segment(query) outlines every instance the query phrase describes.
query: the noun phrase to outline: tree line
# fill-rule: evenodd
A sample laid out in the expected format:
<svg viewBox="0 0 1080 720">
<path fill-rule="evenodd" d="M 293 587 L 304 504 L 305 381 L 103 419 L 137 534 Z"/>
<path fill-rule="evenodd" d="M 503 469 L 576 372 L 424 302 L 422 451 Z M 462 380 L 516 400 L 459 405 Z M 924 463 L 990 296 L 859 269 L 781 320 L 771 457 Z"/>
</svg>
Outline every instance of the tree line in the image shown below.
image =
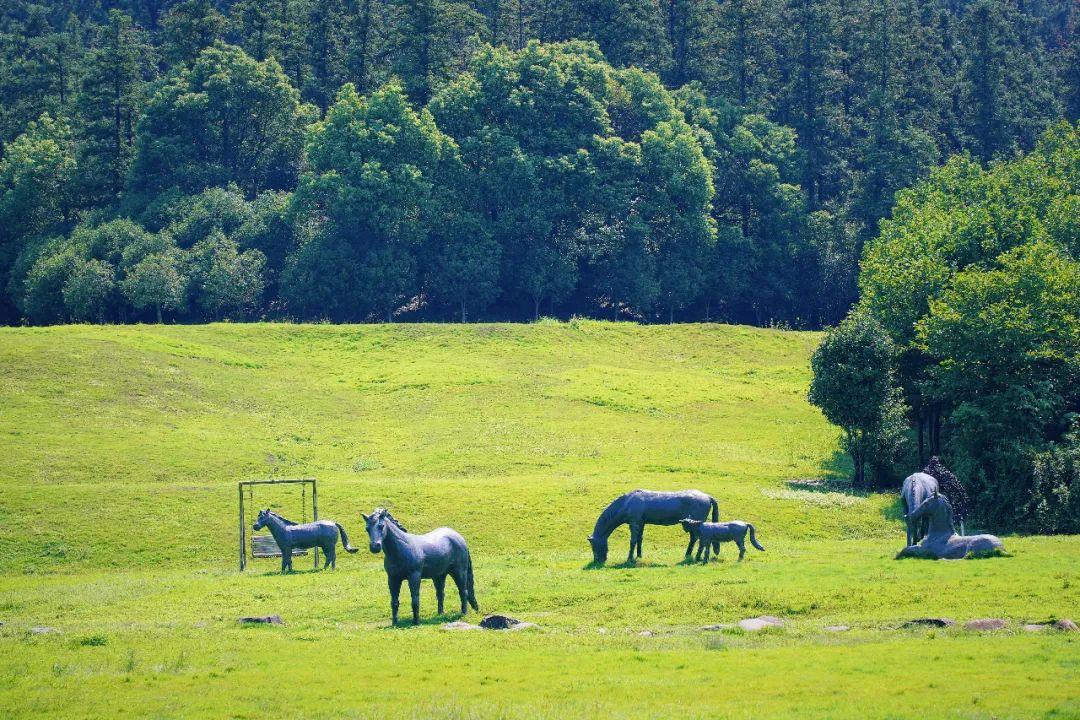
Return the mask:
<svg viewBox="0 0 1080 720">
<path fill-rule="evenodd" d="M 1032 148 L 1046 127 L 1080 112 L 1076 5 L 1068 0 L 1022 3 L 1011 0 L 543 0 L 234 0 L 128 0 L 39 4 L 14 0 L 0 5 L 0 311 L 3 322 L 118 321 L 283 318 L 347 321 L 402 318 L 511 319 L 573 314 L 653 320 L 712 319 L 813 328 L 840 321 L 857 298 L 858 257 L 892 210 L 894 195 L 958 152 L 979 165 Z"/>
</svg>

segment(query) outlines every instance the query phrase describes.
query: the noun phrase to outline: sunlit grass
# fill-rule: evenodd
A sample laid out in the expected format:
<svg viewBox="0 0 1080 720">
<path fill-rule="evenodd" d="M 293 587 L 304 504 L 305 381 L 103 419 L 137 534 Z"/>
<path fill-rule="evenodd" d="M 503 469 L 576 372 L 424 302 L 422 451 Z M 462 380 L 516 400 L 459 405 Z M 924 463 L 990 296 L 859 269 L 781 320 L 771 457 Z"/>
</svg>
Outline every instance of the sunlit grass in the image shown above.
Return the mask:
<svg viewBox="0 0 1080 720">
<path fill-rule="evenodd" d="M 1010 556 L 969 562 L 896 562 L 904 536 L 893 496 L 850 492 L 833 430 L 805 400 L 814 334 L 706 325 L 656 327 L 579 321 L 517 325 L 90 327 L 0 329 L 0 706 L 3 716 L 404 717 L 1017 717 L 1078 715 L 1080 643 L 1066 633 L 1024 633 L 1020 624 L 1080 616 L 1080 538 L 1004 538 Z M 295 561 L 304 571 L 282 578 L 271 559 L 237 573 L 237 480 L 268 477 L 317 476 L 320 514 L 345 524 L 355 546 L 367 547 L 359 512 L 386 504 L 413 531 L 449 524 L 466 535 L 474 556 L 480 607 L 536 622 L 542 631 L 510 634 L 442 631 L 430 585 L 424 585 L 421 628 L 389 629 L 389 604 L 380 557 L 340 554 L 336 573 L 308 572 L 310 557 Z M 680 528 L 648 528 L 638 566 L 619 567 L 629 542 L 624 528 L 611 539 L 611 567 L 590 570 L 586 535 L 606 502 L 632 488 L 700 488 L 718 498 L 723 517 L 753 521 L 766 553 L 750 549 L 740 564 L 731 545 L 710 565 L 681 564 L 685 538 Z M 903 628 L 904 621 L 926 616 L 1007 618 L 1009 628 L 992 634 Z M 757 634 L 699 629 L 764 614 L 785 618 L 786 628 Z M 252 501 L 301 519 L 299 490 L 260 488 Z M 280 613 L 285 627 L 240 628 L 237 617 Z"/>
</svg>

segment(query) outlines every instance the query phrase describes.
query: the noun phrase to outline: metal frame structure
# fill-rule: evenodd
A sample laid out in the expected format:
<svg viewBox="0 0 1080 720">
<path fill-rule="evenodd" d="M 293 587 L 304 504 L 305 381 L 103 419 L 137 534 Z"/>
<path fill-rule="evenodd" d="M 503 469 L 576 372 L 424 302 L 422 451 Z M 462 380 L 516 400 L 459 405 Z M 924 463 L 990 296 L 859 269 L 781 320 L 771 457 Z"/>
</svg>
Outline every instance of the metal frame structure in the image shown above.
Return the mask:
<svg viewBox="0 0 1080 720">
<path fill-rule="evenodd" d="M 251 486 L 260 485 L 299 484 L 305 486 L 310 485 L 311 489 L 312 509 L 312 521 L 318 521 L 317 483 L 315 478 L 300 478 L 296 479 L 276 479 L 241 481 L 238 484 L 239 510 L 239 548 L 240 570 L 244 570 L 247 563 L 247 526 L 245 514 L 245 507 L 244 492 L 246 486 L 251 492 Z M 318 548 L 314 548 L 314 567 L 318 570 L 319 560 Z"/>
</svg>

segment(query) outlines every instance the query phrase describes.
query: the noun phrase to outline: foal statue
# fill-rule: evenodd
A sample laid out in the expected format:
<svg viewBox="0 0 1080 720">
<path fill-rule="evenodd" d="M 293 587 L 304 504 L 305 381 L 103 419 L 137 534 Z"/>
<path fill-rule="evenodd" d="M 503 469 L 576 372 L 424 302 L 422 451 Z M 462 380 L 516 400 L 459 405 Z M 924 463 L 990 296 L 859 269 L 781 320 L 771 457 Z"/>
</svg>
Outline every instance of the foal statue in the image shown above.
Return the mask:
<svg viewBox="0 0 1080 720">
<path fill-rule="evenodd" d="M 419 624 L 420 583 L 423 578 L 432 578 L 435 587 L 439 614 L 444 612 L 444 591 L 447 574 L 453 578 L 459 594 L 462 614 L 467 614 L 469 604 L 475 610 L 479 610 L 474 591 L 474 578 L 471 557 L 464 538 L 452 528 L 442 527 L 423 535 L 411 535 L 385 508 L 378 507 L 369 516 L 361 514 L 365 521 L 372 553 L 383 552 L 391 600 L 392 624 L 397 625 L 400 587 L 403 581 L 408 581 L 411 598 L 413 625 Z"/>
<path fill-rule="evenodd" d="M 956 534 L 954 525 L 952 508 L 946 497 L 935 491 L 932 495 L 908 513 L 909 519 L 918 522 L 924 519 L 929 519 L 929 530 L 920 544 L 907 546 L 898 554 L 898 558 L 912 557 L 936 559 L 964 559 L 970 554 L 980 555 L 1004 549 L 1002 541 L 994 535 L 984 534 L 968 536 Z"/>
<path fill-rule="evenodd" d="M 735 542 L 739 550 L 739 561 L 744 560 L 746 535 L 749 534 L 750 543 L 759 551 L 766 551 L 758 542 L 753 524 L 738 520 L 719 523 L 712 523 L 686 518 L 681 521 L 682 528 L 690 535 L 692 540 L 698 540 L 698 549 L 696 560 L 701 561 L 703 550 L 705 563 L 709 562 L 710 548 L 717 548 L 720 542 Z"/>
<path fill-rule="evenodd" d="M 300 524 L 290 521 L 268 509 L 259 512 L 257 520 L 251 528 L 255 531 L 267 526 L 281 551 L 282 564 L 280 572 L 285 573 L 292 570 L 292 549 L 306 549 L 317 547 L 323 551 L 325 559 L 324 568 L 336 568 L 336 546 L 339 536 L 346 551 L 353 554 L 359 549 L 351 547 L 345 529 L 339 524 L 330 520 L 321 520 L 309 523 Z"/>
<path fill-rule="evenodd" d="M 628 523 L 630 530 L 630 549 L 626 563 L 633 563 L 636 548 L 637 557 L 641 558 L 643 531 L 645 524 L 674 525 L 686 518 L 705 521 L 711 513 L 712 522 L 718 521 L 718 504 L 714 498 L 697 490 L 689 490 L 673 492 L 660 492 L 644 490 L 635 490 L 619 497 L 610 504 L 597 519 L 593 533 L 588 537 L 593 553 L 595 563 L 601 565 L 606 562 L 608 551 L 608 538 L 617 527 Z M 691 536 L 685 555 L 690 558 L 695 542 L 695 537 Z M 714 549 L 718 552 L 718 542 Z"/>
</svg>

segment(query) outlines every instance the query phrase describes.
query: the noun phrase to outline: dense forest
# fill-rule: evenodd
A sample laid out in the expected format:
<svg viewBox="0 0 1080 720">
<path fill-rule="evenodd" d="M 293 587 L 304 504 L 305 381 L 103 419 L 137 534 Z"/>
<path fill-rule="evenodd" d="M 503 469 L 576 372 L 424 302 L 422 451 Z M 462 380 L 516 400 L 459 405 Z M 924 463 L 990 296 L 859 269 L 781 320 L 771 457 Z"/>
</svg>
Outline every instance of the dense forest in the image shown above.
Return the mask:
<svg viewBox="0 0 1080 720">
<path fill-rule="evenodd" d="M 959 153 L 963 168 L 979 168 L 1032 149 L 1047 128 L 1080 115 L 1080 5 L 1074 0 L 331 0 L 62 0 L 48 3 L 0 0 L 0 321 L 40 323 L 280 318 L 302 320 L 517 319 L 574 314 L 651 321 L 711 319 L 806 328 L 842 320 L 858 297 L 858 260 L 891 213 L 895 195 Z"/>
</svg>

